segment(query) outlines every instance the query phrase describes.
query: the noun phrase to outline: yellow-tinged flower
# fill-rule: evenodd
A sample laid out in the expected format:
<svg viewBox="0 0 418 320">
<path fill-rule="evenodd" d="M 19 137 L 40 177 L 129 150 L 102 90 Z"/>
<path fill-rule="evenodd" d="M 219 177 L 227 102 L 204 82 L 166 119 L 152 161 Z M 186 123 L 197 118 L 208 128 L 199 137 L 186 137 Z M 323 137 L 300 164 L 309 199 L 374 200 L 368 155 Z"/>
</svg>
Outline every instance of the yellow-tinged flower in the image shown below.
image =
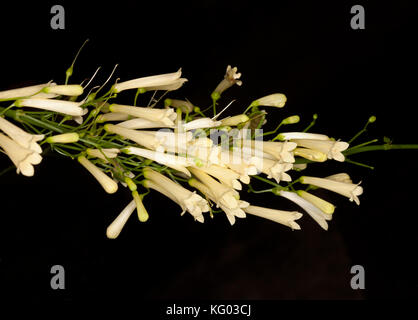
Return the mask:
<svg viewBox="0 0 418 320">
<path fill-rule="evenodd" d="M 219 121 L 215 121 L 210 118 L 200 118 L 186 123 L 182 123 L 180 127 L 185 131 L 193 130 L 203 128 L 208 128 L 217 127 L 223 124 Z"/>
<path fill-rule="evenodd" d="M 83 156 L 79 156 L 78 159 L 79 163 L 89 171 L 96 179 L 107 193 L 111 194 L 116 192 L 118 188 L 118 187 L 117 183 L 108 176 L 99 168 Z"/>
<path fill-rule="evenodd" d="M 4 135 L 0 133 L 0 146 L 15 165 L 17 169 L 17 173 L 21 173 L 26 176 L 34 176 L 34 170 L 33 165 L 41 163 L 42 157 L 40 154 L 22 146 L 15 141 Z"/>
<path fill-rule="evenodd" d="M 206 167 L 204 166 L 200 167 L 199 169 L 216 178 L 222 183 L 231 188 L 238 190 L 242 190 L 242 186 L 240 182 L 238 180 L 241 176 L 236 172 L 230 169 L 216 165 L 211 165 Z"/>
<path fill-rule="evenodd" d="M 42 150 L 40 146 L 37 142 L 43 140 L 45 135 L 36 135 L 30 134 L 25 131 L 7 120 L 1 117 L 0 118 L 0 130 L 7 134 L 8 136 L 24 148 L 28 149 L 41 154 Z"/>
<path fill-rule="evenodd" d="M 221 125 L 224 126 L 235 126 L 241 123 L 249 121 L 249 117 L 247 115 L 243 114 L 241 114 L 234 116 L 225 118 L 221 120 Z"/>
<path fill-rule="evenodd" d="M 325 189 L 335 192 L 349 198 L 350 201 L 354 201 L 358 206 L 360 203 L 358 196 L 363 193 L 363 188 L 357 184 L 341 182 L 329 179 L 306 176 L 302 176 L 299 181 L 304 184 L 309 184 Z"/>
<path fill-rule="evenodd" d="M 122 211 L 117 217 L 108 227 L 106 231 L 106 236 L 110 239 L 116 239 L 119 235 L 127 221 L 137 206 L 135 200 L 132 200 Z"/>
<path fill-rule="evenodd" d="M 111 121 L 122 121 L 130 119 L 132 117 L 129 115 L 124 113 L 114 112 L 110 112 L 108 113 L 102 114 L 97 117 L 97 122 L 100 123 Z M 124 127 L 129 128 L 131 127 L 127 126 L 122 126 Z M 124 122 L 117 124 L 120 125 Z M 137 129 L 135 128 L 131 128 L 132 129 Z M 144 120 L 142 119 L 141 119 L 139 120 Z"/>
<path fill-rule="evenodd" d="M 292 169 L 294 164 L 290 163 L 282 162 L 269 159 L 263 159 L 262 166 L 262 167 L 258 169 L 265 174 L 266 174 L 269 179 L 274 178 L 278 184 L 281 181 L 290 181 L 292 180 L 289 174 L 285 172 L 288 171 Z"/>
<path fill-rule="evenodd" d="M 299 156 L 312 161 L 317 162 L 323 162 L 327 160 L 327 154 L 323 153 L 323 152 L 311 149 L 303 148 L 297 148 L 293 150 L 295 156 Z"/>
<path fill-rule="evenodd" d="M 119 149 L 113 148 L 93 149 L 88 148 L 86 151 L 87 154 L 91 157 L 99 158 L 105 161 L 106 162 L 108 162 L 108 159 L 112 159 L 117 157 L 117 156 L 120 151 Z"/>
<path fill-rule="evenodd" d="M 251 105 L 255 107 L 260 106 L 268 106 L 281 108 L 284 107 L 285 103 L 286 103 L 287 99 L 285 95 L 280 93 L 276 93 L 274 94 L 268 95 L 253 101 Z"/>
<path fill-rule="evenodd" d="M 169 126 L 161 122 L 146 120 L 148 119 L 136 118 L 132 119 L 118 123 L 118 127 L 119 126 L 130 129 L 139 129 L 158 128 L 173 128 L 173 126 Z M 108 114 L 111 115 L 112 113 Z M 129 115 L 125 115 L 128 116 L 129 118 Z"/>
<path fill-rule="evenodd" d="M 137 191 L 133 191 L 132 194 L 133 197 L 137 208 L 138 219 L 142 222 L 146 222 L 149 218 L 148 212 L 147 211 L 143 204 L 141 197 L 138 193 Z"/>
<path fill-rule="evenodd" d="M 71 133 L 67 133 L 51 136 L 46 139 L 46 142 L 51 143 L 74 143 L 78 141 L 79 139 L 80 138 L 78 133 L 73 132 Z"/>
<path fill-rule="evenodd" d="M 327 201 L 303 190 L 298 190 L 297 193 L 300 196 L 313 204 L 325 213 L 329 215 L 333 215 L 335 208 L 335 206 Z"/>
<path fill-rule="evenodd" d="M 343 156 L 342 151 L 346 150 L 349 146 L 347 142 L 327 140 L 303 139 L 295 139 L 291 141 L 298 143 L 296 145 L 315 150 L 319 151 L 327 155 L 328 159 L 334 159 L 338 161 L 343 162 L 345 159 L 344 154 Z"/>
<path fill-rule="evenodd" d="M 340 173 L 336 174 L 325 177 L 325 179 L 328 179 L 340 182 L 349 183 L 353 183 L 350 177 L 347 173 Z"/>
<path fill-rule="evenodd" d="M 83 87 L 80 85 L 58 85 L 54 86 L 45 87 L 42 92 L 49 93 L 67 96 L 78 96 L 83 94 Z"/>
<path fill-rule="evenodd" d="M 163 109 L 151 108 L 139 107 L 131 106 L 116 104 L 112 104 L 108 109 L 112 112 L 124 113 L 132 116 L 145 119 L 156 122 L 160 122 L 168 126 L 174 126 L 174 121 L 177 116 L 172 108 Z"/>
<path fill-rule="evenodd" d="M 267 219 L 271 220 L 289 227 L 293 230 L 301 230 L 300 226 L 294 221 L 299 219 L 303 216 L 300 212 L 294 211 L 286 211 L 273 209 L 251 205 L 243 209 L 246 213 L 250 214 Z"/>
</svg>

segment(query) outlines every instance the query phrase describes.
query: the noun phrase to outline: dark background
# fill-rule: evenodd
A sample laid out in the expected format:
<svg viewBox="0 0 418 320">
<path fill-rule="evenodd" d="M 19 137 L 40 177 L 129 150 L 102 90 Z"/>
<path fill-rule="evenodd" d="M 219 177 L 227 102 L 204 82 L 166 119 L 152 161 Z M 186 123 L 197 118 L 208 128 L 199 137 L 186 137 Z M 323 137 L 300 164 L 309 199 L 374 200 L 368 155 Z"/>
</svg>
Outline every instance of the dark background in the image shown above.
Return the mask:
<svg viewBox="0 0 418 320">
<path fill-rule="evenodd" d="M 179 208 L 158 193 L 146 198 L 145 204 L 150 214 L 149 222 L 142 224 L 133 215 L 117 240 L 106 240 L 105 229 L 130 200 L 130 193 L 121 187 L 116 195 L 107 195 L 90 175 L 73 160 L 48 157 L 37 167 L 34 178 L 19 177 L 12 171 L 1 177 L 0 294 L 36 301 L 69 301 L 129 297 L 138 299 L 349 299 L 417 297 L 418 285 L 416 254 L 417 235 L 416 182 L 416 151 L 389 151 L 363 154 L 351 158 L 376 166 L 374 171 L 344 163 L 331 162 L 311 166 L 309 174 L 323 176 L 347 171 L 356 183 L 361 180 L 364 188 L 360 207 L 335 194 L 319 193 L 338 206 L 328 232 L 324 231 L 305 214 L 301 221 L 302 230 L 293 232 L 281 225 L 255 217 L 239 220 L 232 228 L 223 215 L 207 218 L 205 224 L 194 223 L 189 215 L 179 216 Z M 269 109 L 268 128 L 284 117 L 299 113 L 302 122 L 291 130 L 302 129 L 310 122 L 313 112 L 320 116 L 313 130 L 348 141 L 364 124 L 370 115 L 377 115 L 377 121 L 360 141 L 388 136 L 396 143 L 417 143 L 416 124 L 416 81 L 417 67 L 416 32 L 417 8 L 410 2 L 311 2 L 275 3 L 233 1 L 223 2 L 206 1 L 159 3 L 151 4 L 147 1 L 79 4 L 47 1 L 42 4 L 3 6 L 0 13 L 1 43 L 0 90 L 53 80 L 63 83 L 66 70 L 84 39 L 90 39 L 75 66 L 72 82 L 77 83 L 92 75 L 98 66 L 103 66 L 96 82 L 105 81 L 116 63 L 120 64 L 115 76 L 125 80 L 142 76 L 176 71 L 180 66 L 189 82 L 170 97 L 187 98 L 203 108 L 210 103 L 209 95 L 223 75 L 227 64 L 236 65 L 242 73 L 243 86 L 230 89 L 223 95 L 222 104 L 237 99 L 228 114 L 241 112 L 253 99 L 275 92 L 284 92 L 289 99 L 284 109 Z M 262 196 L 251 194 L 252 204 L 281 209 L 297 209 L 291 203 L 272 195 Z M 66 290 L 55 291 L 50 288 L 50 268 L 58 263 L 66 269 Z M 357 264 L 364 266 L 366 273 L 366 290 L 352 290 L 350 286 L 350 267 Z M 350 8 L 357 3 L 363 5 L 366 13 L 366 30 L 350 29 Z M 66 30 L 50 29 L 50 7 L 61 3 L 66 11 Z M 0 166 L 6 168 L 10 161 L 2 155 Z"/>
</svg>

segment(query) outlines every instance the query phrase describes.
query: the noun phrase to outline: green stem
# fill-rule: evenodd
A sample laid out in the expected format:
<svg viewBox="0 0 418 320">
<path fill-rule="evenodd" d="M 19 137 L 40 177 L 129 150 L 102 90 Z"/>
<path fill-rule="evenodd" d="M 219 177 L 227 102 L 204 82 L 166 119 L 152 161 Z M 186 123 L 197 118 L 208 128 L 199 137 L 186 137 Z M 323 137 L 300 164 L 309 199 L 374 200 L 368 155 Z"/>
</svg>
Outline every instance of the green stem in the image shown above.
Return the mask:
<svg viewBox="0 0 418 320">
<path fill-rule="evenodd" d="M 405 150 L 418 149 L 418 144 L 385 144 L 383 145 L 365 146 L 347 150 L 348 151 L 346 151 L 342 153 L 346 156 L 364 152 L 375 151 L 396 150 L 402 149 Z"/>
</svg>

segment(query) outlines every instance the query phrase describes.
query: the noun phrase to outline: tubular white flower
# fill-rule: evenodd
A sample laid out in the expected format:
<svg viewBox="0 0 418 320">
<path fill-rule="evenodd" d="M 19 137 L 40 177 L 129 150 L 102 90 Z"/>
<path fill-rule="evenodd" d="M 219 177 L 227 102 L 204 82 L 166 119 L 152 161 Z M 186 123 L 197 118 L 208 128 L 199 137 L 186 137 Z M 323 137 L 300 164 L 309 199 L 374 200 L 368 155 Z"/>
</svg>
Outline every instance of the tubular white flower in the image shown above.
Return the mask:
<svg viewBox="0 0 418 320">
<path fill-rule="evenodd" d="M 323 212 L 317 207 L 310 202 L 304 199 L 294 192 L 284 191 L 279 191 L 278 194 L 283 197 L 293 202 L 305 210 L 324 230 L 328 230 L 328 224 L 325 218 L 326 217 L 324 212 Z"/>
<path fill-rule="evenodd" d="M 46 87 L 55 85 L 55 83 L 46 83 L 44 84 L 43 84 L 14 89 L 2 91 L 0 91 L 0 100 L 5 100 L 14 99 L 32 96 L 40 94 L 42 94 L 42 90 Z"/>
<path fill-rule="evenodd" d="M 232 152 L 228 152 L 222 151 L 220 154 L 220 164 L 224 165 L 236 172 L 240 175 L 240 181 L 246 184 L 250 183 L 250 175 L 255 175 L 259 172 L 257 170 L 262 164 L 262 159 L 257 157 L 242 155 L 240 153 L 236 154 Z"/>
<path fill-rule="evenodd" d="M 146 158 L 157 162 L 184 173 L 185 174 L 190 177 L 191 175 L 189 171 L 185 168 L 192 164 L 187 158 L 165 153 L 134 147 L 128 147 L 122 150 L 128 154 L 132 154 Z"/>
<path fill-rule="evenodd" d="M 234 171 L 230 169 L 226 168 L 216 165 L 211 165 L 207 167 L 203 167 L 199 168 L 199 169 L 216 178 L 222 183 L 231 188 L 238 190 L 242 190 L 242 186 L 240 182 L 238 180 L 240 176 L 239 174 Z"/>
<path fill-rule="evenodd" d="M 327 201 L 303 190 L 299 190 L 298 189 L 297 194 L 317 207 L 325 213 L 331 216 L 334 213 L 335 207 L 334 205 Z"/>
<path fill-rule="evenodd" d="M 37 142 L 43 140 L 45 135 L 33 135 L 28 133 L 19 127 L 10 122 L 4 118 L 0 117 L 0 130 L 7 134 L 13 140 L 23 147 L 31 150 L 38 153 L 42 152 L 41 148 Z"/>
<path fill-rule="evenodd" d="M 74 143 L 78 141 L 79 139 L 80 138 L 78 133 L 73 132 L 71 133 L 67 133 L 51 136 L 46 139 L 46 142 L 51 143 Z"/>
<path fill-rule="evenodd" d="M 193 120 L 189 122 L 181 124 L 181 128 L 182 127 L 184 131 L 187 131 L 202 128 L 208 128 L 217 127 L 221 125 L 221 121 L 215 121 L 210 118 L 201 118 L 199 119 Z"/>
<path fill-rule="evenodd" d="M 330 140 L 328 136 L 322 134 L 318 134 L 302 132 L 283 132 L 285 133 L 280 133 L 277 137 L 277 139 L 281 140 L 281 141 L 297 139 L 307 139 L 326 140 Z"/>
<path fill-rule="evenodd" d="M 131 106 L 115 104 L 111 104 L 109 110 L 112 112 L 124 113 L 135 117 L 142 118 L 146 119 L 151 121 L 160 122 L 168 126 L 175 126 L 173 121 L 177 118 L 176 114 L 172 108 L 163 109 L 149 108 Z"/>
<path fill-rule="evenodd" d="M 325 189 L 335 192 L 346 197 L 351 201 L 355 201 L 358 206 L 360 203 L 358 196 L 363 193 L 363 188 L 358 184 L 354 184 L 350 183 L 340 182 L 324 178 L 320 178 L 307 176 L 302 176 L 299 181 L 304 184 L 309 184 Z"/>
<path fill-rule="evenodd" d="M 108 113 L 99 115 L 97 118 L 97 122 L 100 123 L 111 121 L 122 121 L 130 119 L 131 117 L 130 115 L 123 113 L 114 112 L 110 112 Z M 124 122 L 117 124 L 120 125 Z M 124 126 L 125 127 L 129 128 L 130 127 Z M 136 128 L 132 128 L 130 129 L 134 129 Z"/>
<path fill-rule="evenodd" d="M 216 99 L 215 100 L 219 99 L 220 95 L 226 90 L 235 84 L 239 86 L 243 85 L 242 84 L 242 80 L 237 80 L 241 77 L 241 73 L 237 73 L 237 67 L 232 68 L 228 64 L 224 78 L 217 86 L 214 91 L 213 90 L 212 97 Z"/>
<path fill-rule="evenodd" d="M 156 138 L 146 133 L 134 130 L 121 127 L 117 125 L 107 124 L 103 126 L 107 132 L 117 134 L 133 141 L 140 145 L 145 147 L 149 149 L 155 150 L 161 146 L 161 142 Z"/>
<path fill-rule="evenodd" d="M 57 85 L 55 86 L 45 87 L 42 92 L 49 93 L 67 96 L 78 96 L 83 94 L 83 87 L 80 85 Z"/>
<path fill-rule="evenodd" d="M 312 161 L 319 162 L 325 162 L 327 159 L 327 154 L 324 153 L 316 150 L 304 148 L 297 148 L 293 151 L 295 156 L 299 156 Z"/>
<path fill-rule="evenodd" d="M 281 181 L 292 181 L 291 176 L 285 172 L 288 171 L 292 169 L 294 164 L 290 163 L 284 163 L 277 161 L 276 161 L 269 159 L 263 159 L 262 168 L 259 168 L 259 170 L 266 174 L 269 179 L 274 178 L 278 184 Z"/>
<path fill-rule="evenodd" d="M 132 200 L 122 211 L 117 217 L 108 227 L 106 231 L 106 236 L 110 239 L 116 239 L 119 235 L 126 223 L 129 218 L 130 217 L 137 206 L 135 200 Z"/>
<path fill-rule="evenodd" d="M 68 115 L 75 116 L 83 116 L 86 112 L 80 107 L 85 101 L 79 102 L 74 102 L 61 100 L 47 99 L 27 98 L 29 99 L 21 99 L 16 101 L 15 104 L 18 107 L 31 107 L 46 110 L 57 112 Z"/>
<path fill-rule="evenodd" d="M 33 165 L 39 164 L 42 160 L 42 156 L 38 153 L 30 149 L 25 148 L 13 140 L 6 136 L 0 133 L 0 146 L 15 165 L 17 169 L 17 173 L 21 173 L 26 176 L 34 176 L 34 170 Z"/>
<path fill-rule="evenodd" d="M 292 142 L 281 142 L 263 141 L 262 144 L 259 144 L 262 148 L 263 152 L 273 155 L 277 160 L 280 160 L 284 162 L 291 163 L 295 162 L 294 155 L 293 157 L 293 152 L 297 146 L 296 143 Z M 255 145 L 257 148 L 258 144 Z"/>
<path fill-rule="evenodd" d="M 194 107 L 194 106 L 190 101 L 174 99 L 166 99 L 165 102 L 165 106 L 168 107 L 170 106 L 174 108 L 180 108 L 183 113 L 189 113 L 193 111 Z"/>
<path fill-rule="evenodd" d="M 157 139 L 164 146 L 168 148 L 171 147 L 175 147 L 179 146 L 184 148 L 187 144 L 189 142 L 193 139 L 193 134 L 190 132 L 175 132 L 171 131 L 159 130 L 157 131 L 137 130 L 137 132 L 141 132 L 149 135 L 152 137 Z"/>
<path fill-rule="evenodd" d="M 300 212 L 294 211 L 286 211 L 267 208 L 256 206 L 251 205 L 243 209 L 246 213 L 250 214 L 276 222 L 291 228 L 293 230 L 301 230 L 300 226 L 294 221 L 299 219 L 303 216 Z"/>
<path fill-rule="evenodd" d="M 106 162 L 108 162 L 108 159 L 111 159 L 116 158 L 120 150 L 115 148 L 93 149 L 88 148 L 86 151 L 87 154 L 91 157 L 99 158 L 105 161 Z"/>
<path fill-rule="evenodd" d="M 169 91 L 173 91 L 179 89 L 184 83 L 188 81 L 186 78 L 181 78 L 174 81 L 169 84 L 164 85 L 152 86 L 145 88 L 146 90 L 151 91 L 158 90 Z"/>
<path fill-rule="evenodd" d="M 296 145 L 319 151 L 326 154 L 329 159 L 334 159 L 338 161 L 343 162 L 345 159 L 344 154 L 343 156 L 342 151 L 346 150 L 350 145 L 346 142 L 327 140 L 305 139 L 295 139 L 291 141 L 298 143 Z"/>
<path fill-rule="evenodd" d="M 209 187 L 196 179 L 192 178 L 193 179 L 189 179 L 189 185 L 197 189 L 208 198 L 219 206 L 225 213 L 231 225 L 235 225 L 235 217 L 244 218 L 246 217 L 246 215 L 242 208 L 248 207 L 249 203 L 245 201 L 239 200 L 237 202 L 237 206 L 233 208 L 230 208 L 218 202 L 218 200 Z"/>
<path fill-rule="evenodd" d="M 208 187 L 215 198 L 218 207 L 221 205 L 231 209 L 237 208 L 239 206 L 238 201 L 235 197 L 235 194 L 233 189 L 226 186 L 217 181 L 202 170 L 195 168 L 189 167 L 189 169 L 193 175 L 195 175 L 202 183 Z"/>
<path fill-rule="evenodd" d="M 108 176 L 99 168 L 83 156 L 79 156 L 78 159 L 79 163 L 89 171 L 96 179 L 107 193 L 111 194 L 116 192 L 118 188 L 118 184 L 114 181 Z"/>
<path fill-rule="evenodd" d="M 171 128 L 174 126 L 169 126 L 161 122 L 146 120 L 148 119 L 137 118 L 133 119 L 118 123 L 118 127 L 119 126 L 130 129 L 139 129 L 158 128 Z M 111 116 L 112 113 L 107 114 Z M 124 115 L 128 117 L 130 116 L 128 115 Z"/>
<path fill-rule="evenodd" d="M 116 93 L 126 90 L 131 89 L 146 89 L 146 90 L 150 87 L 169 85 L 178 80 L 181 76 L 181 67 L 177 72 L 158 75 L 144 77 L 131 80 L 115 84 L 113 88 Z"/>
<path fill-rule="evenodd" d="M 353 183 L 350 177 L 347 173 L 340 173 L 332 175 L 324 178 L 327 179 L 328 179 L 340 182 L 348 183 L 352 184 Z"/>
<path fill-rule="evenodd" d="M 235 126 L 241 123 L 246 122 L 250 119 L 249 118 L 248 116 L 244 114 L 234 116 L 225 118 L 220 120 L 222 126 Z"/>
<path fill-rule="evenodd" d="M 152 188 L 164 194 L 172 194 L 168 197 L 180 205 L 183 211 L 182 214 L 187 210 L 196 220 L 203 223 L 204 219 L 202 212 L 209 212 L 209 206 L 207 201 L 200 196 L 193 192 L 181 186 L 170 179 L 159 173 L 149 168 L 143 170 L 145 179 L 151 180 L 155 184 L 148 184 L 148 187 Z"/>
<path fill-rule="evenodd" d="M 144 222 L 146 222 L 149 218 L 148 212 L 147 211 L 143 204 L 141 197 L 138 193 L 137 191 L 133 191 L 132 194 L 133 197 L 137 208 L 137 213 L 139 221 Z"/>
<path fill-rule="evenodd" d="M 285 95 L 280 93 L 276 93 L 274 94 L 268 95 L 258 99 L 252 102 L 251 106 L 268 106 L 281 108 L 284 107 L 285 103 L 286 103 L 287 99 Z"/>
</svg>

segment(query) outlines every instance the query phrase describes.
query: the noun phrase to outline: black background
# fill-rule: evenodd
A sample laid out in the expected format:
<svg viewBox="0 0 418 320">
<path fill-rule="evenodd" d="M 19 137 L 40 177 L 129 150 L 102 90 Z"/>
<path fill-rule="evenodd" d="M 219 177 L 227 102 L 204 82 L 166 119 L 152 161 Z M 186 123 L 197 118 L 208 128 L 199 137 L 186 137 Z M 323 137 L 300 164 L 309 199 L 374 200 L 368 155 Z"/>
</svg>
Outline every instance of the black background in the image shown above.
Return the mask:
<svg viewBox="0 0 418 320">
<path fill-rule="evenodd" d="M 149 222 L 142 224 L 133 215 L 117 240 L 106 240 L 105 229 L 130 200 L 130 193 L 121 187 L 116 195 L 107 195 L 90 175 L 73 160 L 48 157 L 37 167 L 34 178 L 19 177 L 12 171 L 1 177 L 0 293 L 11 298 L 17 297 L 33 301 L 67 301 L 132 297 L 138 301 L 153 299 L 349 299 L 417 297 L 418 285 L 416 254 L 417 235 L 416 182 L 416 151 L 389 151 L 363 154 L 351 158 L 376 166 L 374 171 L 344 163 L 328 162 L 308 168 L 311 175 L 323 176 L 339 172 L 348 172 L 356 183 L 361 180 L 364 190 L 359 207 L 337 195 L 323 192 L 323 196 L 338 206 L 328 232 L 324 231 L 305 214 L 301 221 L 302 230 L 293 232 L 278 224 L 253 217 L 238 221 L 232 228 L 223 215 L 207 218 L 205 224 L 194 223 L 189 215 L 179 216 L 179 208 L 158 193 L 146 198 L 145 204 L 150 214 Z M 157 3 L 147 1 L 76 4 L 68 1 L 46 2 L 29 5 L 2 6 L 0 16 L 1 39 L 0 90 L 54 80 L 61 83 L 76 52 L 85 39 L 90 39 L 75 66 L 72 82 L 77 83 L 92 75 L 98 66 L 103 66 L 97 82 L 105 80 L 115 64 L 120 64 L 115 76 L 125 80 L 142 76 L 176 71 L 180 66 L 189 82 L 170 97 L 189 99 L 202 108 L 210 104 L 209 95 L 223 75 L 227 64 L 237 65 L 242 75 L 243 85 L 229 90 L 223 95 L 222 104 L 237 99 L 228 114 L 241 112 L 253 99 L 275 92 L 283 92 L 289 98 L 285 108 L 269 110 L 267 129 L 284 117 L 295 114 L 301 115 L 301 124 L 291 130 L 302 129 L 310 122 L 313 112 L 320 116 L 313 130 L 348 141 L 364 124 L 370 115 L 377 115 L 377 121 L 360 141 L 388 136 L 396 143 L 417 143 L 416 124 L 416 83 L 417 65 L 416 34 L 417 8 L 410 2 L 281 2 L 208 1 Z M 274 208 L 297 209 L 283 198 L 241 193 L 254 204 Z M 50 288 L 50 268 L 58 263 L 66 269 L 66 290 L 55 291 Z M 66 30 L 50 29 L 50 8 L 55 4 L 62 4 L 66 11 Z M 352 290 L 350 286 L 350 267 L 357 264 L 364 266 L 366 273 L 366 290 Z M 350 29 L 350 7 L 362 3 L 366 13 L 366 30 Z M 9 160 L 3 156 L 0 160 L 1 169 L 9 166 Z"/>
</svg>

